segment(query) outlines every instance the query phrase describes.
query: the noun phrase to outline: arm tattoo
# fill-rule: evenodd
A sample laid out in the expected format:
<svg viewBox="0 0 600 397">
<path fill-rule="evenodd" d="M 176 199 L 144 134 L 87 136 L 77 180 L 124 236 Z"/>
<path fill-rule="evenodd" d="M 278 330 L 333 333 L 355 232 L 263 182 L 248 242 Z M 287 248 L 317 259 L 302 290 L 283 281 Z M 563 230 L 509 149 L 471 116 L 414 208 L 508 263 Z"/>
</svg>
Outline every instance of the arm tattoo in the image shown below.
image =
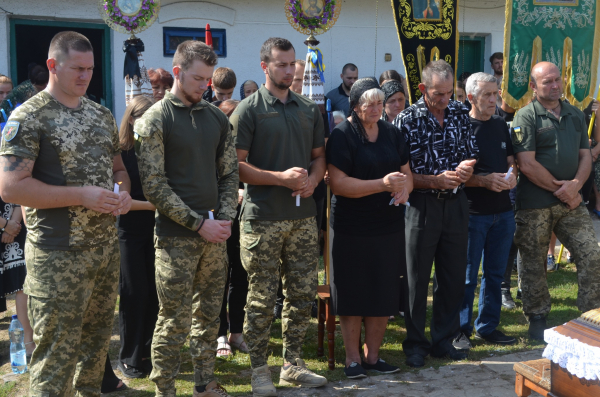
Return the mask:
<svg viewBox="0 0 600 397">
<path fill-rule="evenodd" d="M 0 156 L 0 163 L 3 168 L 3 172 L 18 171 L 16 172 L 23 171 L 30 173 L 31 174 L 34 162 L 31 160 L 15 156 Z"/>
</svg>

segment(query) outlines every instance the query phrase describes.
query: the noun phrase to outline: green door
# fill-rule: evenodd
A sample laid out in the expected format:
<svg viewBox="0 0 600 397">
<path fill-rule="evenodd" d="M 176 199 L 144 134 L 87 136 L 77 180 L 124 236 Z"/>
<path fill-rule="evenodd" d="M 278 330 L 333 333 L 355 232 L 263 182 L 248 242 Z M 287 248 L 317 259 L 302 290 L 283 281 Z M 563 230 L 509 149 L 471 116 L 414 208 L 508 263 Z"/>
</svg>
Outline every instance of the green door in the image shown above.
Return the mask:
<svg viewBox="0 0 600 397">
<path fill-rule="evenodd" d="M 457 62 L 457 74 L 456 72 L 457 79 L 460 79 L 461 74 L 465 72 L 471 73 L 482 72 L 484 71 L 484 56 L 485 38 L 480 36 L 461 36 L 459 40 L 459 54 Z"/>
<path fill-rule="evenodd" d="M 10 45 L 11 77 L 15 85 L 28 79 L 29 65 L 34 64 L 45 66 L 50 42 L 54 35 L 61 31 L 70 30 L 81 33 L 89 39 L 94 49 L 94 55 L 95 63 L 93 76 L 87 91 L 88 97 L 113 111 L 110 28 L 104 24 L 82 23 L 54 21 L 19 19 L 10 19 Z"/>
</svg>

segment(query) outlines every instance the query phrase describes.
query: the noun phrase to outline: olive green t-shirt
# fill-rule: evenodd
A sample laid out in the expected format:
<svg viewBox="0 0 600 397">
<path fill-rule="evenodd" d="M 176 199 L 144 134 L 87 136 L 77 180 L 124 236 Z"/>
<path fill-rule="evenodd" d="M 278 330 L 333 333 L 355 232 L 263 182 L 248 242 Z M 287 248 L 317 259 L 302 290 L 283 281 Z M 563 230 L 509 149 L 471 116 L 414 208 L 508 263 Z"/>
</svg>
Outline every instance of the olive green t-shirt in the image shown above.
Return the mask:
<svg viewBox="0 0 600 397">
<path fill-rule="evenodd" d="M 263 170 L 282 172 L 294 167 L 299 167 L 309 170 L 312 149 L 324 147 L 324 126 L 322 116 L 316 103 L 290 90 L 288 100 L 285 104 L 275 97 L 262 85 L 258 91 L 240 103 L 230 119 L 236 139 L 236 148 L 248 151 L 247 162 Z M 254 185 L 245 184 L 243 210 L 243 219 L 270 220 L 282 220 L 303 219 L 316 215 L 316 204 L 312 197 L 300 199 L 301 205 L 296 207 L 296 199 L 292 195 L 292 190 L 282 186 Z"/>
<path fill-rule="evenodd" d="M 579 166 L 579 149 L 589 149 L 589 144 L 584 115 L 579 109 L 561 100 L 561 108 L 560 121 L 535 100 L 518 111 L 512 123 L 512 140 L 515 154 L 530 151 L 535 152 L 535 159 L 558 180 L 570 180 L 575 177 Z M 534 184 L 523 173 L 519 172 L 516 196 L 516 209 L 546 208 L 561 202 L 553 193 Z"/>
<path fill-rule="evenodd" d="M 66 107 L 56 100 L 47 91 L 42 91 L 13 111 L 3 132 L 0 155 L 15 156 L 35 161 L 32 173 L 33 178 L 50 185 L 61 186 L 96 186 L 113 191 L 113 158 L 121 152 L 115 120 L 108 109 L 85 98 L 81 98 L 80 106 L 74 109 Z M 110 214 L 105 214 L 79 206 L 42 209 L 27 208 L 26 213 L 28 229 L 27 240 L 38 248 L 61 250 L 81 250 L 103 246 L 117 238 L 114 217 Z"/>
</svg>

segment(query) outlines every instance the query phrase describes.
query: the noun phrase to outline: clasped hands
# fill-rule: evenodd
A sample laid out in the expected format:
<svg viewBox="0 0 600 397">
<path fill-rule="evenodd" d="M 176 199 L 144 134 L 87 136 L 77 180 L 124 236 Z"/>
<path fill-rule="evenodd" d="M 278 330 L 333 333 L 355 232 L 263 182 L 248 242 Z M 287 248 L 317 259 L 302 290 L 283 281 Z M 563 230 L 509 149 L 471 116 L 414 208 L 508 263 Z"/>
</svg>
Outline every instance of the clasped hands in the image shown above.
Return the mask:
<svg viewBox="0 0 600 397">
<path fill-rule="evenodd" d="M 86 186 L 82 188 L 81 202 L 84 207 L 102 213 L 112 213 L 113 216 L 123 215 L 129 212 L 132 200 L 130 194 L 126 191 L 122 191 L 117 194 L 109 190 L 94 186 Z"/>
<path fill-rule="evenodd" d="M 307 170 L 299 167 L 294 167 L 280 173 L 280 180 L 283 186 L 292 190 L 292 196 L 294 197 L 299 195 L 303 198 L 311 197 L 317 184 L 309 175 Z"/>
<path fill-rule="evenodd" d="M 7 243 L 12 243 L 21 230 L 21 224 L 9 219 L 8 221 L 7 219 L 7 225 L 5 226 L 5 230 L 2 234 L 1 238 L 1 242 L 6 244 Z"/>
<path fill-rule="evenodd" d="M 572 210 L 578 207 L 582 200 L 579 190 L 578 182 L 571 180 L 561 181 L 557 180 L 553 180 L 553 184 L 561 187 L 553 193 L 559 199 L 565 204 L 567 208 Z"/>
<path fill-rule="evenodd" d="M 389 191 L 391 196 L 394 197 L 394 205 L 403 204 L 407 202 L 409 198 L 409 194 L 405 186 L 407 175 L 403 173 L 399 172 L 392 172 L 394 173 L 387 174 L 382 180 L 384 188 L 384 191 Z"/>
<path fill-rule="evenodd" d="M 473 173 L 473 168 L 476 162 L 475 158 L 468 160 L 464 160 L 456 167 L 455 171 L 445 171 L 437 175 L 437 182 L 436 184 L 438 189 L 443 190 L 452 190 L 456 188 L 470 179 Z"/>
</svg>

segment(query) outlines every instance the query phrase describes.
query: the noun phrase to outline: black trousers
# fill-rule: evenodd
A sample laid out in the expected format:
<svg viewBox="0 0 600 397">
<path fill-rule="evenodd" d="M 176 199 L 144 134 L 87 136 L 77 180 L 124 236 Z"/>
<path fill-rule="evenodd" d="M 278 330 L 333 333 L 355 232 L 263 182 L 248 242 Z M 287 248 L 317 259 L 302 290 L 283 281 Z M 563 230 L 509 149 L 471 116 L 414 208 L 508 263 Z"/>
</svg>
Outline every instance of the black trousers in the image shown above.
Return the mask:
<svg viewBox="0 0 600 397">
<path fill-rule="evenodd" d="M 459 311 L 463 301 L 466 275 L 469 212 L 466 194 L 461 189 L 453 198 L 439 199 L 430 194 L 413 192 L 409 199 L 411 206 L 407 208 L 405 216 L 408 298 L 405 320 L 407 336 L 403 343 L 403 349 L 406 355 L 418 354 L 425 356 L 430 353 L 435 356 L 443 356 L 452 348 L 452 339 L 460 332 Z M 431 343 L 425 334 L 427 298 L 432 266 L 435 260 L 435 276 L 433 294 L 433 313 L 431 321 Z"/>
<path fill-rule="evenodd" d="M 229 261 L 229 270 L 220 315 L 220 324 L 218 336 L 226 336 L 228 328 L 230 333 L 242 333 L 245 313 L 244 307 L 245 307 L 248 290 L 248 276 L 246 270 L 243 268 L 240 256 L 240 237 L 239 214 L 239 207 L 237 216 L 232 225 L 232 233 L 230 237 L 227 241 L 227 250 Z M 229 323 L 227 317 L 227 306 L 229 306 Z"/>
<path fill-rule="evenodd" d="M 155 255 L 153 234 L 141 235 L 130 234 L 119 229 L 119 237 L 121 260 L 121 268 L 119 286 L 120 301 L 119 308 L 120 334 L 121 345 L 119 360 L 132 367 L 141 368 L 143 358 L 151 357 L 151 346 L 154 329 L 159 309 L 159 303 L 156 289 L 154 261 Z"/>
</svg>

